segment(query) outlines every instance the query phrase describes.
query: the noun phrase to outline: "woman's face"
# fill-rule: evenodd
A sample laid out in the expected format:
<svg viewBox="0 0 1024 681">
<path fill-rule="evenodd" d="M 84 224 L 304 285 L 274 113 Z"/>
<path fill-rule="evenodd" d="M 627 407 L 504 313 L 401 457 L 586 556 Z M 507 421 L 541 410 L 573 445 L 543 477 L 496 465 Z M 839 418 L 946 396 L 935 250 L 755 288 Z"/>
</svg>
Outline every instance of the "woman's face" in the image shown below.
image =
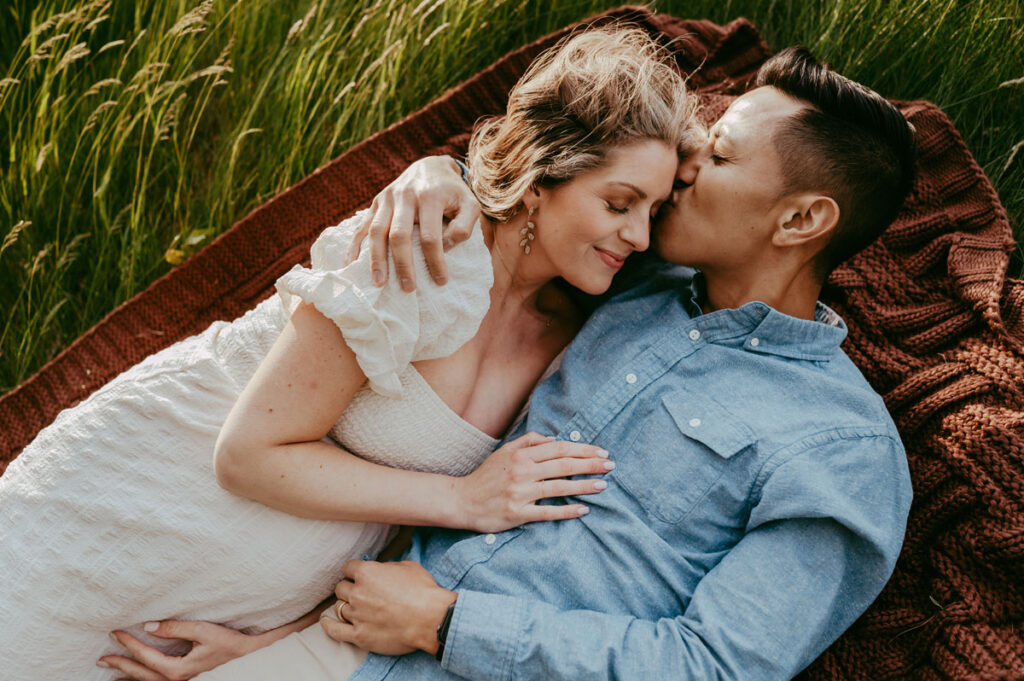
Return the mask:
<svg viewBox="0 0 1024 681">
<path fill-rule="evenodd" d="M 603 163 L 552 189 L 540 189 L 535 218 L 537 236 L 533 251 L 550 262 L 557 274 L 574 286 L 589 294 L 598 294 L 607 290 L 614 276 L 630 253 L 645 250 L 649 244 L 651 222 L 662 204 L 670 197 L 678 165 L 678 156 L 675 149 L 658 140 L 647 139 L 611 148 Z"/>
</svg>

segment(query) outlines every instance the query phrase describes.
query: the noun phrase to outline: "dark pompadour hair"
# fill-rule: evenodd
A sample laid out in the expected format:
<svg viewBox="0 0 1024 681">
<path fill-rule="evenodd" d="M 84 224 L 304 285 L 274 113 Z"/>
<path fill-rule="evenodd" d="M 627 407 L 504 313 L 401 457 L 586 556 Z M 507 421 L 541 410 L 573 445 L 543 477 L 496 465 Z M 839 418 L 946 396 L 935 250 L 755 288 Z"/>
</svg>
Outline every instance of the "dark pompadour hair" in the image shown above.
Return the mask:
<svg viewBox="0 0 1024 681">
<path fill-rule="evenodd" d="M 771 139 L 780 157 L 786 193 L 801 191 L 823 191 L 837 202 L 841 213 L 833 235 L 818 257 L 817 265 L 822 280 L 840 263 L 857 253 L 878 237 L 895 218 L 913 183 L 916 171 L 917 143 L 914 128 L 891 103 L 873 91 L 837 73 L 815 59 L 805 47 L 789 47 L 768 60 L 758 72 L 757 86 L 773 86 L 808 106 L 777 127 Z"/>
</svg>

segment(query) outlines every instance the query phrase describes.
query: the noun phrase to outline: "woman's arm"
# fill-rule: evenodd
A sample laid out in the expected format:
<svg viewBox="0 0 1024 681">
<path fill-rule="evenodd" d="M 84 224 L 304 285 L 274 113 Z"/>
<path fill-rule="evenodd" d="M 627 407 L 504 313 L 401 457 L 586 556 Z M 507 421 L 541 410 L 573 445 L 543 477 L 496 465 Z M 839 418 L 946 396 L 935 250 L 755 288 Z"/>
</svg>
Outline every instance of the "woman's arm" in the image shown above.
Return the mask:
<svg viewBox="0 0 1024 681">
<path fill-rule="evenodd" d="M 227 490 L 294 515 L 322 519 L 452 527 L 494 532 L 531 521 L 576 518 L 584 512 L 582 504 L 536 506 L 540 498 L 595 493 L 604 487 L 592 480 L 558 480 L 571 475 L 607 473 L 611 464 L 601 450 L 589 445 L 554 441 L 531 433 L 498 449 L 476 472 L 463 478 L 397 469 L 368 462 L 322 440 L 349 404 L 366 379 L 337 326 L 310 305 L 300 305 L 228 415 L 215 447 L 215 466 L 219 483 Z"/>
<path fill-rule="evenodd" d="M 393 469 L 366 461 L 322 440 L 367 379 L 336 325 L 311 305 L 300 305 L 230 411 L 215 447 L 215 466 L 219 484 L 229 491 L 295 515 L 320 519 L 385 522 L 390 524 L 451 525 L 454 519 L 452 477 Z"/>
<path fill-rule="evenodd" d="M 337 599 L 332 596 L 322 602 L 300 619 L 262 633 L 249 635 L 219 624 L 201 621 L 170 620 L 147 623 L 146 628 L 151 635 L 159 638 L 184 640 L 192 643 L 192 649 L 184 656 L 167 655 L 123 631 L 112 631 L 110 635 L 132 655 L 105 655 L 97 661 L 98 666 L 119 670 L 129 678 L 139 681 L 173 681 L 188 679 L 271 644 L 291 634 L 302 630 L 317 622 L 321 612 Z"/>
</svg>

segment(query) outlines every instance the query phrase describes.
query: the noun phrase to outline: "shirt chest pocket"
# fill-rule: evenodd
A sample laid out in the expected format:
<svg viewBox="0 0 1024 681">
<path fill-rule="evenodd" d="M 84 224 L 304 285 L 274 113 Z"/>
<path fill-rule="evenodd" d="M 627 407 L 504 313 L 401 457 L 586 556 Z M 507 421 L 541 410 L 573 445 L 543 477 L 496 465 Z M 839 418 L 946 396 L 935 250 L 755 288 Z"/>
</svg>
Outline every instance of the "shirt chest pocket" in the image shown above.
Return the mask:
<svg viewBox="0 0 1024 681">
<path fill-rule="evenodd" d="M 664 522 L 675 523 L 683 519 L 707 493 L 728 468 L 731 459 L 755 444 L 755 437 L 750 428 L 713 399 L 676 391 L 665 396 L 641 422 L 634 424 L 638 434 L 615 473 L 617 481 L 651 516 Z"/>
</svg>

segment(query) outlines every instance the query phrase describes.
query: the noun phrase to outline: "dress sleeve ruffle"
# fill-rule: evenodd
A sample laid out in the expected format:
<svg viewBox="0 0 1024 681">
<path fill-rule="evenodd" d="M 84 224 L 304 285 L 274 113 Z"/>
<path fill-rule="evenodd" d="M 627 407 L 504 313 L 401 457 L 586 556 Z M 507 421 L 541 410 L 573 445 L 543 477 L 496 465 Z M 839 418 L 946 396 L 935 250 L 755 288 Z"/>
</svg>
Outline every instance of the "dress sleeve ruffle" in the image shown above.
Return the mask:
<svg viewBox="0 0 1024 681">
<path fill-rule="evenodd" d="M 433 284 L 420 248 L 418 230 L 412 237 L 417 289 L 411 293 L 403 292 L 391 266 L 387 283 L 382 288 L 373 285 L 368 250 L 364 245 L 357 260 L 346 266 L 345 258 L 364 211 L 323 232 L 311 247 L 311 267 L 295 266 L 276 281 L 276 288 L 289 315 L 302 302 L 310 303 L 338 326 L 374 391 L 387 397 L 400 398 L 402 394 L 400 375 L 411 362 L 449 356 L 475 335 L 489 306 L 489 291 L 493 281 L 491 260 L 478 225 L 468 240 L 454 247 L 446 255 L 450 281 L 444 286 Z"/>
</svg>

